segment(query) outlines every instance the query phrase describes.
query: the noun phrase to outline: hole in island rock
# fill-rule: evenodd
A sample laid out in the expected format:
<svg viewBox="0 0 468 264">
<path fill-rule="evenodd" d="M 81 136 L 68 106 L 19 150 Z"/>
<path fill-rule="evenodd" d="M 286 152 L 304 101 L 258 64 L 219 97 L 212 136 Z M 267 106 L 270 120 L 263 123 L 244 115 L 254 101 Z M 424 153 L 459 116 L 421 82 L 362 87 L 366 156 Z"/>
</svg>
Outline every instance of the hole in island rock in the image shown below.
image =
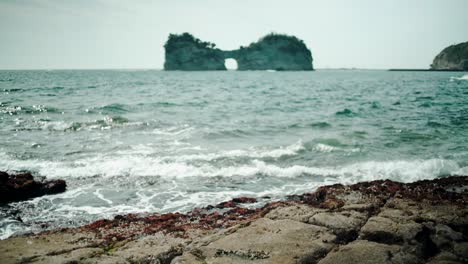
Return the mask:
<svg viewBox="0 0 468 264">
<path fill-rule="evenodd" d="M 238 65 L 236 60 L 232 58 L 227 58 L 229 59 L 225 59 L 225 66 L 227 70 L 236 70 L 238 69 Z"/>
</svg>

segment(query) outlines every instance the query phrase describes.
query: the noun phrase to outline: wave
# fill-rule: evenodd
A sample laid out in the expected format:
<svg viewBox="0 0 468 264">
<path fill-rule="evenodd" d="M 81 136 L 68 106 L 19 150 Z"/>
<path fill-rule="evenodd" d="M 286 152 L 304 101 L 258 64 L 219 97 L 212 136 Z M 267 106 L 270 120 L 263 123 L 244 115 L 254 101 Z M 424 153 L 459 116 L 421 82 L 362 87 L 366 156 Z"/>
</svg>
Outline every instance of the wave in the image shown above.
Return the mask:
<svg viewBox="0 0 468 264">
<path fill-rule="evenodd" d="M 328 128 L 332 127 L 332 125 L 326 122 L 315 122 L 317 123 L 312 123 L 309 125 L 310 127 L 319 128 Z"/>
<path fill-rule="evenodd" d="M 450 79 L 451 81 L 456 80 L 468 80 L 468 74 L 466 74 L 460 77 L 450 77 Z"/>
<path fill-rule="evenodd" d="M 121 113 L 125 113 L 129 111 L 128 108 L 130 108 L 126 105 L 122 104 L 114 103 L 115 104 L 111 104 L 96 108 L 98 110 L 105 114 Z"/>
<path fill-rule="evenodd" d="M 347 108 L 344 109 L 344 110 L 336 112 L 335 115 L 340 116 L 346 116 L 351 117 L 356 115 L 356 113 L 351 110 Z"/>
<path fill-rule="evenodd" d="M 60 112 L 62 111 L 57 108 L 53 107 L 48 107 L 43 105 L 23 106 L 14 105 L 10 105 L 6 103 L 0 103 L 0 113 L 12 115 L 25 114 L 31 114 L 52 113 L 62 113 Z"/>
<path fill-rule="evenodd" d="M 52 121 L 48 119 L 42 119 L 32 122 L 34 123 L 21 122 L 17 123 L 22 127 L 15 127 L 14 130 L 36 130 L 59 131 L 66 131 L 64 132 L 87 130 L 104 130 L 118 127 L 139 126 L 144 126 L 148 124 L 144 122 L 132 122 L 126 118 L 121 116 L 106 116 L 102 119 L 98 119 L 93 121 L 87 122 L 69 122 L 61 120 L 59 121 Z"/>
<path fill-rule="evenodd" d="M 152 176 L 166 178 L 205 177 L 248 177 L 257 176 L 280 177 L 300 177 L 309 176 L 334 177 L 336 182 L 345 183 L 382 179 L 389 179 L 406 182 L 410 182 L 425 179 L 432 179 L 439 176 L 465 173 L 468 168 L 461 168 L 456 161 L 440 159 L 416 160 L 406 161 L 402 160 L 384 161 L 367 161 L 333 167 L 315 167 L 300 165 L 281 166 L 273 164 L 254 158 L 243 164 L 227 166 L 218 166 L 212 163 L 193 164 L 189 162 L 191 157 L 176 158 L 172 160 L 166 157 L 151 157 L 138 155 L 114 157 L 98 156 L 70 162 L 66 162 L 31 160 L 18 160 L 9 158 L 6 154 L 1 154 L 0 159 L 0 170 L 30 170 L 51 178 L 88 177 L 129 177 Z M 295 152 L 291 150 L 274 151 L 267 154 L 271 156 L 277 156 L 286 152 Z M 241 153 L 231 153 L 236 155 Z"/>
</svg>

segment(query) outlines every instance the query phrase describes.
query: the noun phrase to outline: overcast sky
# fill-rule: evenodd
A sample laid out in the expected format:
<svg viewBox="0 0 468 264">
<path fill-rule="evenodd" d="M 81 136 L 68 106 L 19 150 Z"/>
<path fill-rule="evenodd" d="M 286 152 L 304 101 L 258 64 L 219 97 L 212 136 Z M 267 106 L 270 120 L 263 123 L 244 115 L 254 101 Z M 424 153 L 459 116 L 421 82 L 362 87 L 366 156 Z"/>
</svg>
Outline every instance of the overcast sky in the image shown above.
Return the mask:
<svg viewBox="0 0 468 264">
<path fill-rule="evenodd" d="M 158 0 L 125 1 L 117 0 L 0 0 L 0 69 L 120 68 L 162 68 L 164 61 L 163 45 L 169 33 L 190 32 L 200 39 L 216 43 L 221 49 L 234 49 L 258 39 L 269 32 L 286 33 L 303 39 L 312 52 L 316 68 L 356 67 L 361 68 L 427 68 L 436 54 L 446 46 L 468 40 L 468 0 L 288 0 L 284 1 L 268 0 Z"/>
</svg>

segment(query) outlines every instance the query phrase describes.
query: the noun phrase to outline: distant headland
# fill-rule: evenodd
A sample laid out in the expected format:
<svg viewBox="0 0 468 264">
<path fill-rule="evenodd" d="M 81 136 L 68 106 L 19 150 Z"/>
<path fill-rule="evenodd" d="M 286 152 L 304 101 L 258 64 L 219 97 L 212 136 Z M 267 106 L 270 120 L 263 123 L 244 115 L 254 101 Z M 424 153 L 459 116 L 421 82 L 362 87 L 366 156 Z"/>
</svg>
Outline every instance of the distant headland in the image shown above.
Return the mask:
<svg viewBox="0 0 468 264">
<path fill-rule="evenodd" d="M 468 42 L 464 42 L 456 45 L 452 45 L 442 50 L 435 58 L 431 66 L 431 70 L 449 70 L 464 71 L 468 71 Z"/>
<path fill-rule="evenodd" d="M 231 58 L 236 60 L 238 65 L 238 70 L 266 70 L 289 71 L 313 71 L 313 59 L 310 51 L 306 46 L 303 41 L 293 36 L 272 33 L 263 37 L 256 42 L 252 43 L 246 47 L 241 46 L 239 49 L 226 51 L 220 49 L 213 43 L 202 41 L 187 32 L 182 34 L 170 34 L 165 45 L 165 57 L 164 70 L 171 70 L 199 71 L 220 70 L 227 70 L 225 64 L 225 60 Z"/>
<path fill-rule="evenodd" d="M 463 42 L 465 43 L 461 43 L 447 47 L 440 52 L 434 59 L 429 69 L 390 69 L 390 71 L 468 71 L 468 42 Z"/>
</svg>

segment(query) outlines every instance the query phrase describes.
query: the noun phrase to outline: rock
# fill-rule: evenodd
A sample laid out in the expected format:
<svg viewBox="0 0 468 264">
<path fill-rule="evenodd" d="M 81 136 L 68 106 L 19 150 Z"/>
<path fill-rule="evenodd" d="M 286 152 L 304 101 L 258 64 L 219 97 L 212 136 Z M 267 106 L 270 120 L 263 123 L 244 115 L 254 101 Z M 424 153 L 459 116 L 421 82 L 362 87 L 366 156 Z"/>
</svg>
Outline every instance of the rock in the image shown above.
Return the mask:
<svg viewBox="0 0 468 264">
<path fill-rule="evenodd" d="M 66 189 L 66 185 L 65 181 L 61 180 L 41 181 L 36 181 L 30 173 L 9 174 L 5 172 L 0 172 L 0 204 L 9 202 L 25 200 L 36 197 L 50 194 L 54 194 L 64 192 Z"/>
<path fill-rule="evenodd" d="M 46 234 L 35 236 L 27 236 L 13 237 L 6 240 L 0 240 L 0 259 L 2 264 L 15 263 L 28 263 L 32 262 L 47 263 L 52 263 L 52 259 L 57 260 L 61 259 L 61 261 L 56 261 L 53 263 L 63 263 L 67 260 L 77 260 L 83 258 L 88 258 L 94 255 L 94 252 L 102 252 L 103 250 L 97 246 L 101 241 L 95 234 L 87 232 L 58 232 L 56 233 Z"/>
<path fill-rule="evenodd" d="M 353 240 L 358 236 L 358 232 L 362 225 L 366 222 L 367 218 L 366 214 L 353 211 L 344 211 L 342 212 L 328 212 L 318 213 L 311 217 L 308 221 L 308 223 L 321 226 L 324 226 L 330 229 L 337 237 L 337 242 L 340 243 L 348 241 Z"/>
<path fill-rule="evenodd" d="M 311 206 L 299 204 L 300 205 L 291 205 L 281 206 L 272 210 L 264 216 L 272 220 L 276 220 L 287 219 L 307 223 L 312 216 L 316 214 L 326 210 L 311 207 Z"/>
<path fill-rule="evenodd" d="M 290 196 L 288 200 L 271 202 L 261 207 L 238 207 L 242 203 L 255 201 L 251 198 L 235 198 L 228 202 L 230 208 L 210 206 L 195 209 L 186 213 L 148 214 L 141 215 L 131 214 L 117 216 L 113 219 L 102 219 L 85 226 L 14 237 L 0 241 L 0 258 L 2 263 L 209 263 L 414 263 L 468 263 L 468 193 L 456 191 L 468 187 L 468 176 L 452 176 L 439 179 L 409 183 L 400 183 L 387 180 L 366 182 L 349 185 L 333 185 L 320 187 L 315 192 Z M 7 178 L 0 174 L 0 182 Z"/>
<path fill-rule="evenodd" d="M 170 263 L 176 257 L 182 255 L 182 250 L 186 241 L 180 238 L 175 238 L 158 233 L 153 236 L 143 238 L 139 240 L 129 242 L 120 247 L 116 247 L 112 253 L 112 256 L 117 260 L 125 259 L 131 263 Z"/>
<path fill-rule="evenodd" d="M 239 197 L 232 199 L 232 200 L 220 203 L 214 207 L 219 208 L 221 208 L 220 209 L 236 207 L 239 204 L 251 203 L 255 203 L 257 202 L 256 198 L 248 197 Z"/>
<path fill-rule="evenodd" d="M 322 264 L 333 264 L 337 263 L 344 264 L 350 263 L 351 264 L 359 263 L 364 264 L 368 263 L 373 264 L 402 263 L 400 264 L 421 263 L 415 256 L 408 253 L 402 252 L 400 247 L 395 245 L 389 245 L 363 240 L 358 240 L 341 247 L 336 251 L 331 252 L 324 258 L 317 263 Z"/>
<path fill-rule="evenodd" d="M 453 229 L 446 225 L 442 224 L 438 224 L 431 228 L 435 231 L 431 234 L 431 239 L 439 249 L 447 249 L 449 250 L 454 247 L 454 243 L 457 242 L 462 241 L 464 235 L 460 233 L 453 230 Z"/>
<path fill-rule="evenodd" d="M 332 249 L 332 244 L 323 242 L 324 241 L 333 241 L 336 237 L 328 232 L 326 228 L 306 224 L 290 220 L 272 220 L 263 218 L 253 222 L 252 224 L 220 239 L 211 243 L 205 247 L 200 248 L 207 263 L 240 263 L 248 261 L 252 263 L 295 263 L 299 260 L 310 260 L 315 257 L 320 258 Z"/>
<path fill-rule="evenodd" d="M 461 243 L 457 243 L 455 244 L 453 249 L 455 254 L 457 255 L 465 261 L 468 262 L 468 242 L 463 242 Z"/>
<path fill-rule="evenodd" d="M 431 70 L 447 70 L 464 71 L 468 71 L 468 42 L 464 42 L 456 45 L 452 45 L 444 49 L 435 57 L 431 66 Z"/>
<path fill-rule="evenodd" d="M 439 254 L 432 258 L 426 263 L 431 264 L 457 264 L 462 263 L 460 259 L 458 258 L 453 254 L 449 252 L 445 252 L 446 251 L 439 253 Z"/>
<path fill-rule="evenodd" d="M 238 65 L 238 70 L 267 70 L 290 71 L 309 71 L 313 70 L 311 51 L 307 48 L 303 41 L 293 36 L 278 34 L 270 34 L 265 36 L 258 41 L 253 43 L 246 47 L 241 46 L 238 50 L 224 51 L 216 48 L 215 44 L 208 42 L 204 42 L 188 33 L 184 33 L 179 35 L 174 34 L 170 34 L 165 46 L 165 59 L 164 70 L 171 70 L 199 71 L 214 70 L 226 70 L 225 64 L 225 59 L 232 58 L 236 60 Z"/>
<path fill-rule="evenodd" d="M 417 234 L 422 231 L 422 225 L 414 222 L 396 222 L 388 218 L 378 216 L 374 217 L 371 217 L 367 222 L 361 229 L 361 234 L 360 238 L 366 240 L 373 241 L 381 243 L 390 244 L 401 244 L 405 242 L 409 242 L 416 238 Z"/>
</svg>

